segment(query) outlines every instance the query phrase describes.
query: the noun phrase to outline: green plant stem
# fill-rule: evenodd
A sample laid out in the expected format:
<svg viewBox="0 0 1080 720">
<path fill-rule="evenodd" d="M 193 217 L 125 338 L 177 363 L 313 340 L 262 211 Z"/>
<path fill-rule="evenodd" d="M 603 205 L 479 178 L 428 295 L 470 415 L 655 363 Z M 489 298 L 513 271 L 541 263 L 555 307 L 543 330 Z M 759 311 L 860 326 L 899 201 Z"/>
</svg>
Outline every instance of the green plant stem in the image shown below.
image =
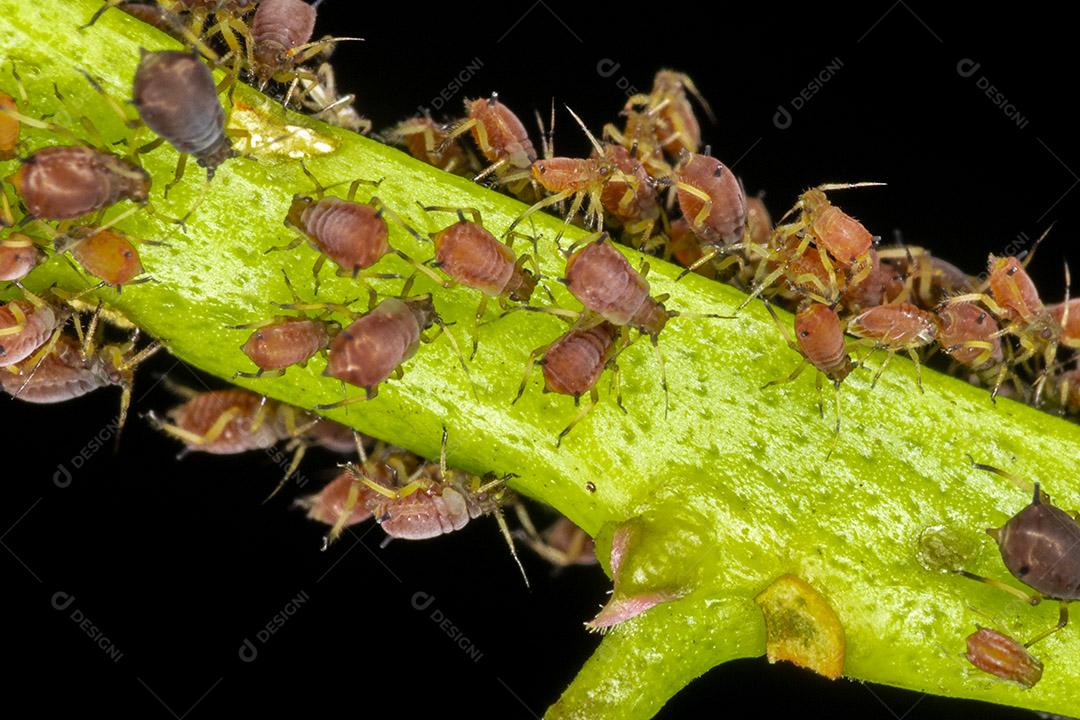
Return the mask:
<svg viewBox="0 0 1080 720">
<path fill-rule="evenodd" d="M 1057 610 L 1048 604 L 1034 609 L 994 589 L 924 568 L 916 559 L 916 541 L 926 528 L 943 525 L 971 542 L 965 568 L 1001 579 L 1008 575 L 983 528 L 1000 524 L 1029 500 L 1026 493 L 998 477 L 971 469 L 965 454 L 1042 482 L 1063 507 L 1080 507 L 1075 461 L 1080 455 L 1080 427 L 1007 400 L 991 404 L 986 391 L 924 369 L 925 394 L 916 389 L 911 363 L 897 359 L 872 390 L 873 362 L 843 385 L 843 431 L 833 443 L 830 387 L 823 392 L 824 418 L 810 371 L 796 382 L 763 390 L 765 382 L 787 375 L 798 361 L 760 305 L 752 305 L 735 320 L 674 319 L 661 337 L 671 391 L 671 411 L 665 415 L 658 368 L 645 340 L 621 355 L 627 415 L 606 397 L 557 449 L 555 438 L 577 410 L 567 397 L 542 393 L 536 369 L 520 402 L 511 405 L 530 350 L 553 340 L 566 325 L 551 316 L 517 312 L 481 328 L 479 355 L 469 365 L 476 396 L 445 337 L 421 348 L 400 379 L 384 383 L 376 399 L 326 413 L 337 420 L 430 457 L 437 452 L 443 423 L 450 428 L 449 461 L 473 472 L 518 473 L 512 487 L 557 508 L 594 536 L 623 522 L 636 517 L 643 531 L 620 576 L 630 578 L 622 592 L 677 586 L 686 595 L 615 628 L 551 712 L 551 717 L 648 718 L 678 689 L 716 663 L 763 653 L 765 631 L 751 598 L 782 572 L 800 575 L 827 597 L 845 626 L 848 641 L 847 676 L 924 691 L 1080 716 L 1080 634 L 1074 625 L 1035 648 L 1047 671 L 1037 687 L 1026 692 L 978 673 L 959 656 L 976 623 L 989 624 L 967 604 L 995 617 L 1000 629 L 1024 639 L 1052 624 Z M 177 359 L 223 378 L 252 367 L 238 349 L 247 334 L 226 327 L 275 315 L 271 302 L 290 301 L 280 271 L 286 270 L 305 299 L 311 297 L 310 270 L 316 256 L 308 247 L 266 254 L 294 237 L 282 224 L 292 195 L 312 191 L 296 160 L 265 149 L 225 163 L 184 234 L 143 212 L 121 224 L 132 235 L 169 244 L 142 247 L 143 262 L 155 282 L 95 294 L 165 345 Z M 98 7 L 96 0 L 0 0 L 0 87 L 15 96 L 10 61 L 14 61 L 32 101 L 23 111 L 77 129 L 84 112 L 111 143 L 131 135 L 77 71 L 85 67 L 117 99 L 127 99 L 140 48 L 174 48 L 175 42 L 113 9 L 87 31 L 77 28 Z M 425 234 L 452 221 L 424 215 L 415 204 L 478 207 L 487 226 L 499 233 L 524 207 L 512 199 L 433 169 L 377 142 L 289 113 L 244 85 L 236 87 L 235 100 L 264 118 L 267 138 L 287 137 L 322 183 L 384 178 L 376 194 Z M 672 293 L 669 307 L 682 311 L 730 313 L 744 296 L 734 289 L 691 275 L 676 285 L 677 268 L 653 259 L 650 280 L 656 293 Z M 342 399 L 341 385 L 320 375 L 325 361 L 318 359 L 279 378 L 236 382 L 266 395 L 307 408 Z M 143 157 L 156 182 L 152 200 L 158 211 L 179 215 L 191 204 L 203 181 L 196 166 L 166 201 L 161 195 L 178 157 L 166 146 Z M 422 277 L 417 289 L 435 292 L 437 306 L 465 347 L 479 295 L 466 288 L 443 290 Z M 31 288 L 84 289 L 90 282 L 56 257 L 32 274 Z M 557 278 L 563 265 L 552 241 L 562 222 L 540 214 L 522 228 L 539 236 L 545 274 Z M 357 282 L 324 271 L 319 298 L 338 301 L 365 295 Z M 431 250 L 394 226 L 390 242 L 419 260 L 430 257 Z M 23 152 L 66 140 L 47 132 L 25 132 Z M 548 281 L 563 306 L 579 307 L 557 284 Z M 408 273 L 408 265 L 391 258 L 378 269 Z M 54 81 L 69 100 L 63 107 L 52 93 Z M 398 292 L 400 282 L 378 281 L 384 292 Z M 298 139 L 299 128 L 317 136 Z"/>
</svg>

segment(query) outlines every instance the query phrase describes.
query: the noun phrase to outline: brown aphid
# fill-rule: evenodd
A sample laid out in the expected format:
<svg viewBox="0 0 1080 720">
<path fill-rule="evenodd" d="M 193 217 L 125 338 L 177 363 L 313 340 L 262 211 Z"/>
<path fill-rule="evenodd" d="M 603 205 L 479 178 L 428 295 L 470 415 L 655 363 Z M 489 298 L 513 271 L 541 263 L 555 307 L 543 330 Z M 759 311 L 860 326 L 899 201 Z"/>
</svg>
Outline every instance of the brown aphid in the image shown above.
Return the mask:
<svg viewBox="0 0 1080 720">
<path fill-rule="evenodd" d="M 1024 645 L 1000 632 L 980 626 L 977 631 L 966 638 L 967 651 L 965 657 L 970 663 L 980 670 L 1029 689 L 1039 682 L 1043 673 L 1043 663 L 1028 652 Z"/>
<path fill-rule="evenodd" d="M 743 240 L 747 227 L 747 199 L 741 183 L 731 170 L 718 160 L 706 155 L 688 153 L 683 155 L 675 170 L 676 192 L 680 207 L 693 232 L 708 249 L 700 263 L 705 263 L 724 249 Z"/>
<path fill-rule="evenodd" d="M 530 258 L 525 254 L 519 259 L 509 245 L 500 241 L 483 226 L 482 216 L 478 210 L 434 207 L 425 207 L 427 211 L 439 210 L 457 212 L 459 218 L 457 222 L 431 234 L 435 250 L 435 266 L 444 271 L 453 281 L 481 291 L 485 296 L 507 299 L 517 302 L 528 302 L 537 284 L 537 276 L 523 266 Z M 465 218 L 466 212 L 472 216 L 472 221 Z"/>
<path fill-rule="evenodd" d="M 336 336 L 331 343 L 327 365 L 322 375 L 335 378 L 354 386 L 364 388 L 368 399 L 377 395 L 377 386 L 399 370 L 400 366 L 414 355 L 418 349 L 423 331 L 435 324 L 437 317 L 431 294 L 410 298 L 386 298 L 371 310 L 358 318 Z M 319 410 L 337 407 L 364 399 L 360 396 L 351 400 L 320 406 Z"/>
<path fill-rule="evenodd" d="M 843 324 L 833 307 L 816 302 L 805 302 L 796 313 L 794 319 L 794 337 L 780 319 L 767 301 L 766 307 L 790 347 L 801 355 L 804 359 L 787 378 L 767 382 L 766 387 L 794 381 L 809 364 L 819 372 L 815 379 L 820 392 L 821 376 L 825 377 L 833 383 L 835 389 L 836 419 L 836 433 L 840 428 L 840 386 L 855 367 L 845 345 Z"/>
<path fill-rule="evenodd" d="M 649 95 L 636 95 L 628 99 L 626 109 L 632 109 L 636 106 L 644 106 L 646 114 L 656 122 L 654 132 L 661 147 L 673 157 L 684 151 L 696 153 L 701 145 L 701 129 L 688 97 L 688 92 L 695 97 L 710 118 L 714 120 L 711 109 L 692 81 L 686 74 L 670 70 L 660 70 L 656 75 Z"/>
<path fill-rule="evenodd" d="M 1057 624 L 1025 643 L 1024 647 L 1028 648 L 1065 627 L 1069 620 L 1068 603 L 1080 599 L 1080 555 L 1074 551 L 1080 546 L 1080 525 L 1076 514 L 1067 512 L 1053 505 L 1048 495 L 1040 490 L 1039 483 L 1034 483 L 1033 501 L 999 528 L 989 528 L 985 531 L 995 540 L 1004 563 L 1012 575 L 1037 592 L 1030 594 L 1003 582 L 961 570 L 957 574 L 999 588 L 1036 606 L 1044 599 L 1059 600 L 1059 619 Z M 992 466 L 971 461 L 975 468 L 1002 476 L 1021 487 L 1031 488 L 1031 484 L 1016 475 Z"/>
<path fill-rule="evenodd" d="M 1004 331 L 1016 337 L 1022 349 L 1021 353 L 1011 361 L 1015 364 L 1020 364 L 1034 356 L 1040 355 L 1045 367 L 1035 384 L 1034 404 L 1039 403 L 1043 387 L 1055 360 L 1062 333 L 1063 315 L 1057 319 L 1043 303 L 1036 287 L 1026 269 L 1037 247 L 1049 232 L 1049 227 L 1038 240 L 1023 261 L 1014 256 L 1002 257 L 991 255 L 989 259 L 989 273 L 986 285 L 990 292 L 972 292 L 949 298 L 947 303 L 979 302 L 993 313 L 1001 324 Z M 1069 302 L 1066 296 L 1065 305 Z"/>
<path fill-rule="evenodd" d="M 932 343 L 937 337 L 938 321 L 936 315 L 905 302 L 873 306 L 848 321 L 847 332 L 868 341 L 874 350 L 881 349 L 888 353 L 871 382 L 874 386 L 896 352 L 905 351 L 915 364 L 917 384 L 922 391 L 920 361 L 916 351 Z"/>
<path fill-rule="evenodd" d="M 872 270 L 859 284 L 845 284 L 841 278 L 841 304 L 848 310 L 857 314 L 867 309 L 899 300 L 911 296 L 906 291 L 905 279 L 895 265 L 880 260 L 877 252 L 871 249 Z M 814 262 L 820 267 L 820 257 L 815 253 L 807 253 L 799 259 Z M 826 289 L 830 286 L 827 281 L 817 283 L 820 289 Z M 799 265 L 797 260 L 791 267 Z"/>
<path fill-rule="evenodd" d="M 535 533 L 535 528 L 526 538 L 527 543 L 532 550 L 557 568 L 561 568 L 577 565 L 593 565 L 597 563 L 594 541 L 587 533 L 566 517 L 560 517 L 540 534 Z"/>
<path fill-rule="evenodd" d="M 66 319 L 66 315 L 38 298 L 26 293 L 26 299 L 13 300 L 0 306 L 0 369 L 16 365 L 29 357 L 53 339 L 59 337 L 59 331 Z"/>
<path fill-rule="evenodd" d="M 348 469 L 342 471 L 316 494 L 297 500 L 297 506 L 307 509 L 307 517 L 311 520 L 343 529 L 363 522 L 373 517 L 369 505 L 378 494 L 357 481 Z M 349 494 L 353 487 L 357 488 L 355 498 L 349 504 Z"/>
<path fill-rule="evenodd" d="M 949 297 L 957 294 L 973 292 L 977 286 L 977 280 L 950 263 L 933 255 L 923 248 L 915 246 L 900 246 L 877 251 L 885 266 L 891 267 L 899 274 L 906 278 L 905 283 L 909 290 L 908 300 L 925 310 L 934 310 Z"/>
<path fill-rule="evenodd" d="M 18 108 L 13 97 L 0 90 L 0 160 L 8 160 L 15 157 L 20 135 L 20 122 L 18 118 L 8 114 L 4 111 L 18 112 Z"/>
<path fill-rule="evenodd" d="M 1076 349 L 1080 349 L 1080 297 L 1068 301 L 1047 306 L 1047 311 L 1056 324 L 1061 328 L 1060 344 Z"/>
<path fill-rule="evenodd" d="M 1003 372 L 1007 369 L 1004 365 L 1004 354 L 998 324 L 988 311 L 973 303 L 955 303 L 941 306 L 937 312 L 938 322 L 937 340 L 945 353 L 958 362 L 979 373 L 999 366 Z"/>
<path fill-rule="evenodd" d="M 626 346 L 623 329 L 605 320 L 595 325 L 583 327 L 573 327 L 553 342 L 536 349 L 530 354 L 522 381 L 513 402 L 517 401 L 523 393 L 533 366 L 539 362 L 542 366 L 545 393 L 552 392 L 573 397 L 575 405 L 580 405 L 580 398 L 587 393 L 591 396 L 589 405 L 581 409 L 557 437 L 557 446 L 561 445 L 562 440 L 595 406 L 600 399 L 596 386 L 604 371 L 609 368 L 613 369 L 612 384 L 616 391 L 617 405 L 624 411 L 619 383 L 619 370 L 616 360 L 618 355 Z"/>
<path fill-rule="evenodd" d="M 521 120 L 506 105 L 499 101 L 497 93 L 493 93 L 488 99 L 465 100 L 467 118 L 455 124 L 438 148 L 441 153 L 454 140 L 467 132 L 471 133 L 474 141 L 483 156 L 491 164 L 474 178 L 479 180 L 493 173 L 500 176 L 508 172 L 528 170 L 537 157 L 536 151 Z"/>
<path fill-rule="evenodd" d="M 257 394 L 237 388 L 198 393 L 182 404 L 170 410 L 167 415 L 171 423 L 157 423 L 169 434 L 183 441 L 188 451 L 203 452 L 213 454 L 233 454 L 271 447 L 282 439 L 282 431 L 277 416 L 277 404 Z"/>
<path fill-rule="evenodd" d="M 83 343 L 68 335 L 60 335 L 54 345 L 40 358 L 30 357 L 14 368 L 16 373 L 0 373 L 0 387 L 18 400 L 38 404 L 54 404 L 77 398 L 104 387 L 117 386 L 122 389 L 118 426 L 118 432 L 124 428 L 130 405 L 136 367 L 161 349 L 161 345 L 154 343 L 137 352 L 134 351 L 136 334 L 127 343 L 96 346 L 94 336 L 97 325 L 96 313 Z"/>
<path fill-rule="evenodd" d="M 680 265 L 687 268 L 693 267 L 693 272 L 711 279 L 717 278 L 718 272 L 714 264 L 706 262 L 698 263 L 704 254 L 705 250 L 701 241 L 693 232 L 687 219 L 682 216 L 670 222 L 666 252 Z"/>
<path fill-rule="evenodd" d="M 600 233 L 578 242 L 581 247 L 571 252 L 566 262 L 565 283 L 572 294 L 589 310 L 596 313 L 616 326 L 630 326 L 655 340 L 673 314 L 664 307 L 662 300 L 651 297 L 649 283 L 611 243 L 607 233 Z"/>
<path fill-rule="evenodd" d="M 428 164 L 452 173 L 471 176 L 480 170 L 477 160 L 458 140 L 448 140 L 449 130 L 445 124 L 437 122 L 427 115 L 420 115 L 401 122 L 385 134 L 388 142 L 405 146 L 410 155 Z"/>
<path fill-rule="evenodd" d="M 747 234 L 750 242 L 755 246 L 766 247 L 773 231 L 773 225 L 771 216 L 763 199 L 760 195 L 746 197 Z"/>
<path fill-rule="evenodd" d="M 625 232 L 638 247 L 647 248 L 654 228 L 660 217 L 661 210 L 656 185 L 646 170 L 644 165 L 625 148 L 618 144 L 608 143 L 603 146 L 603 159 L 619 172 L 612 173 L 604 184 L 600 197 L 604 209 L 612 218 L 623 226 Z"/>
<path fill-rule="evenodd" d="M 218 166 L 235 155 L 231 142 L 225 132 L 225 115 L 210 68 L 193 53 L 174 51 L 143 52 L 135 76 L 133 88 L 133 101 L 143 122 L 153 131 L 170 143 L 178 152 L 195 157 L 198 164 L 207 169 L 207 178 L 212 178 Z"/>
<path fill-rule="evenodd" d="M 105 153 L 85 146 L 55 146 L 38 150 L 23 160 L 20 169 L 7 179 L 21 198 L 32 217 L 48 220 L 62 220 L 76 218 L 127 199 L 139 204 L 147 203 L 151 184 L 150 175 L 143 169 L 110 153 Z"/>
<path fill-rule="evenodd" d="M 297 317 L 293 318 L 282 318 L 255 330 L 240 349 L 260 369 L 254 375 L 258 377 L 267 376 L 271 377 L 283 374 L 285 369 L 293 365 L 303 366 L 313 356 L 328 347 L 332 336 L 326 322 L 314 319 Z M 248 376 L 248 373 L 237 373 L 242 376 Z"/>
<path fill-rule="evenodd" d="M 834 278 L 829 294 L 835 302 L 842 292 L 837 279 L 841 277 L 846 285 L 859 285 L 874 270 L 874 249 L 875 239 L 861 223 L 831 203 L 825 193 L 833 190 L 884 185 L 874 182 L 837 184 L 833 183 L 820 185 L 804 192 L 780 222 L 797 212 L 797 217 L 793 222 L 778 225 L 773 232 L 771 260 L 777 266 L 768 276 L 759 281 L 740 309 L 779 278 L 788 274 L 788 267 L 807 254 L 817 253 L 822 263 Z"/>
<path fill-rule="evenodd" d="M 21 233 L 12 233 L 7 237 L 0 240 L 0 281 L 11 281 L 20 280 L 42 261 L 43 257 L 40 250 L 31 238 Z"/>
</svg>

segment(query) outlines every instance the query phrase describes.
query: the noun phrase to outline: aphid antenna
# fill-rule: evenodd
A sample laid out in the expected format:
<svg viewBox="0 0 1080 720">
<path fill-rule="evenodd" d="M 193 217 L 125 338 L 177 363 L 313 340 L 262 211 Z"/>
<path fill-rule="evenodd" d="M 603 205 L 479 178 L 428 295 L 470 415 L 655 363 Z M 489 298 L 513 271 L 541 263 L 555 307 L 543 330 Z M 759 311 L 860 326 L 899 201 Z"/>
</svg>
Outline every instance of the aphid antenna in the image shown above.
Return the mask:
<svg viewBox="0 0 1080 720">
<path fill-rule="evenodd" d="M 712 124 L 717 124 L 718 120 L 710 105 L 703 95 L 698 89 L 692 79 L 684 73 L 679 73 L 679 80 L 700 105 L 702 109 Z"/>
<path fill-rule="evenodd" d="M 1032 260 L 1038 248 L 1056 224 L 1056 221 L 1049 225 L 1037 239 L 1029 250 L 1022 251 L 1017 257 L 1021 262 L 1022 267 L 1026 269 Z"/>
<path fill-rule="evenodd" d="M 604 152 L 603 147 L 592 133 L 588 129 L 582 120 L 573 110 L 569 105 L 564 105 L 564 106 L 585 134 L 594 150 L 595 150 L 601 158 Z"/>
<path fill-rule="evenodd" d="M 886 182 L 866 181 L 862 181 L 851 183 L 825 183 L 817 186 L 813 189 L 825 192 L 837 190 L 850 189 L 866 187 L 876 187 L 887 186 Z"/>
</svg>

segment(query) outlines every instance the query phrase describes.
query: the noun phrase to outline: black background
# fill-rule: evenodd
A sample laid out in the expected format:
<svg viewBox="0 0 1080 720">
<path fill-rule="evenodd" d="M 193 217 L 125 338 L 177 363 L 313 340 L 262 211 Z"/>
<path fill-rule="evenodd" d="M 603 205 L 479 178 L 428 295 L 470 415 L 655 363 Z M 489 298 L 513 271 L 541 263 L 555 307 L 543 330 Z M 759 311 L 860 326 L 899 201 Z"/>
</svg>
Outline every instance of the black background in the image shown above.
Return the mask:
<svg viewBox="0 0 1080 720">
<path fill-rule="evenodd" d="M 3 403 L 0 521 L 8 703 L 27 703 L 44 714 L 102 712 L 147 717 L 211 717 L 236 708 L 246 713 L 302 711 L 311 716 L 414 716 L 473 713 L 481 717 L 531 717 L 554 701 L 599 640 L 580 627 L 604 599 L 608 582 L 597 568 L 571 569 L 553 577 L 533 556 L 525 559 L 535 586 L 526 592 L 490 519 L 437 542 L 380 544 L 382 532 L 367 526 L 326 553 L 319 553 L 321 530 L 288 505 L 302 491 L 294 485 L 267 506 L 260 503 L 279 475 L 266 455 L 173 459 L 177 448 L 134 416 L 118 456 L 109 447 L 74 462 L 116 413 L 115 392 L 106 391 L 56 407 Z M 1031 268 L 1046 299 L 1061 298 L 1063 257 L 1076 261 L 1077 154 L 1071 96 L 1076 70 L 1071 23 L 1032 3 L 996 15 L 969 6 L 950 17 L 932 3 L 792 4 L 666 4 L 646 9 L 617 4 L 535 3 L 373 4 L 326 0 L 317 32 L 365 36 L 367 42 L 342 44 L 334 57 L 341 85 L 358 95 L 357 106 L 381 128 L 427 106 L 477 57 L 484 64 L 443 107 L 448 117 L 460 111 L 462 99 L 496 91 L 525 118 L 555 100 L 571 104 L 595 132 L 615 116 L 627 96 L 619 81 L 646 91 L 657 68 L 674 67 L 692 75 L 720 118 L 703 133 L 712 148 L 778 216 L 805 187 L 825 181 L 887 180 L 888 188 L 847 192 L 841 204 L 888 240 L 895 230 L 976 273 L 988 254 L 1059 221 Z M 1027 713 L 843 681 L 830 683 L 788 667 L 748 659 L 715 669 L 677 696 L 660 714 L 666 718 L 713 717 L 741 709 L 769 716 L 948 717 L 1032 717 Z M 198 378 L 161 357 L 139 378 L 137 411 L 167 408 L 175 399 L 154 381 L 157 372 L 198 387 Z M 438 608 L 483 655 L 475 663 L 428 617 Z M 70 618 L 77 609 L 123 653 L 115 663 Z M 302 470 L 310 492 L 328 477 L 336 458 L 315 454 Z M 563 114 L 556 142 L 561 153 L 584 153 L 585 141 Z M 797 111 L 791 101 L 837 58 L 840 69 Z M 305 602 L 264 644 L 256 634 L 298 595 Z M 1025 122 L 1010 119 L 979 87 L 980 77 L 1000 89 Z M 791 126 L 780 130 L 773 121 L 781 104 L 791 111 Z M 410 605 L 417 591 L 436 598 L 424 613 Z M 253 663 L 239 660 L 245 638 L 258 648 Z M 956 70 L 964 58 L 981 64 L 970 78 Z M 72 473 L 69 481 L 53 482 L 60 463 Z M 75 600 L 61 612 L 50 601 L 70 596 Z"/>
</svg>

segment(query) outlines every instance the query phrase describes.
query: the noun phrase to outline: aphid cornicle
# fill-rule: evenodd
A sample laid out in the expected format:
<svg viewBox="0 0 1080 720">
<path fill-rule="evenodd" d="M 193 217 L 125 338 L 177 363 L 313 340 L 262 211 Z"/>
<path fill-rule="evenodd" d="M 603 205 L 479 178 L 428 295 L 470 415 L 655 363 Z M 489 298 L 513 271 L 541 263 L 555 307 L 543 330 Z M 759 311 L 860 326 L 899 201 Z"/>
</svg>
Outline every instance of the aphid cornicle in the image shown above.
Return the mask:
<svg viewBox="0 0 1080 720">
<path fill-rule="evenodd" d="M 553 342 L 531 351 L 523 378 L 513 402 L 517 402 L 523 393 L 534 365 L 541 362 L 544 381 L 543 391 L 572 396 L 576 405 L 580 405 L 580 397 L 588 392 L 591 404 L 580 410 L 558 436 L 556 446 L 560 446 L 562 440 L 598 404 L 599 396 L 596 386 L 604 371 L 609 367 L 613 369 L 612 386 L 615 390 L 617 405 L 624 410 L 619 383 L 619 369 L 615 359 L 626 345 L 623 329 L 609 322 L 605 321 L 595 325 L 584 327 L 573 327 Z"/>
<path fill-rule="evenodd" d="M 870 307 L 850 320 L 846 328 L 849 333 L 865 340 L 874 350 L 881 349 L 888 354 L 873 377 L 872 386 L 876 383 L 896 352 L 905 351 L 915 364 L 917 384 L 922 392 L 921 365 L 916 351 L 932 343 L 937 337 L 938 322 L 936 315 L 905 302 Z"/>
<path fill-rule="evenodd" d="M 19 280 L 26 276 L 42 259 L 42 253 L 31 238 L 21 233 L 13 233 L 0 240 L 0 281 L 10 281 Z"/>
<path fill-rule="evenodd" d="M 1068 622 L 1068 603 L 1080 599 L 1080 553 L 1075 552 L 1080 545 L 1080 523 L 1075 516 L 1052 504 L 1048 495 L 1041 492 L 1039 484 L 1035 482 L 1032 502 L 998 528 L 989 528 L 985 531 L 996 541 L 1004 564 L 1013 576 L 1037 592 L 1032 595 L 1003 582 L 959 570 L 961 575 L 1002 589 L 1035 605 L 1044 599 L 1059 600 L 1059 620 L 1056 625 L 1027 642 L 1023 647 L 1029 647 L 1064 628 Z M 1002 476 L 1022 487 L 1029 485 L 1024 480 L 1013 474 L 995 467 L 974 462 L 973 467 Z"/>
<path fill-rule="evenodd" d="M 217 168 L 224 162 L 235 155 L 231 142 L 225 132 L 225 115 L 210 68 L 193 53 L 174 51 L 143 52 L 135 76 L 133 88 L 133 101 L 143 122 L 153 131 L 170 143 L 183 156 L 192 155 L 200 166 L 206 168 L 208 178 L 212 178 Z"/>
<path fill-rule="evenodd" d="M 855 367 L 846 347 L 842 322 L 834 308 L 820 303 L 804 302 L 794 317 L 794 338 L 789 329 L 782 323 L 770 304 L 766 302 L 766 307 L 790 347 L 802 356 L 803 360 L 787 378 L 771 381 L 763 387 L 794 381 L 809 364 L 817 370 L 816 382 L 820 392 L 822 375 L 833 383 L 835 389 L 836 421 L 836 433 L 840 428 L 840 386 Z"/>
<path fill-rule="evenodd" d="M 23 160 L 20 169 L 7 179 L 21 198 L 32 217 L 48 220 L 65 220 L 79 217 L 127 199 L 140 204 L 147 203 L 151 184 L 150 175 L 143 169 L 111 153 L 105 153 L 86 146 L 53 146 L 36 151 Z"/>
</svg>

